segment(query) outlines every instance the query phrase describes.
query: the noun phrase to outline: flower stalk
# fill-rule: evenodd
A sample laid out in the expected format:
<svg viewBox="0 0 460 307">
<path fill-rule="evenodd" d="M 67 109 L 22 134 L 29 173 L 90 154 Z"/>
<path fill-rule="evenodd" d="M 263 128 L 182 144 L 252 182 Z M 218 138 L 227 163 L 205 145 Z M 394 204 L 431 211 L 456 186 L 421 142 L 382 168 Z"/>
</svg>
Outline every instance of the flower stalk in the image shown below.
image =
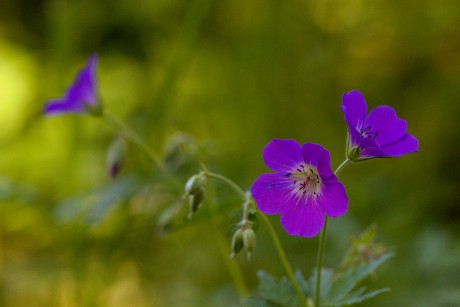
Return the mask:
<svg viewBox="0 0 460 307">
<path fill-rule="evenodd" d="M 150 149 L 147 146 L 137 134 L 129 127 L 117 118 L 105 111 L 101 118 L 102 120 L 112 127 L 127 139 L 129 140 L 141 149 L 145 154 L 150 161 L 158 167 L 161 171 L 165 171 L 165 168 L 158 155 Z"/>
<path fill-rule="evenodd" d="M 315 293 L 315 307 L 320 307 L 321 301 L 321 270 L 322 270 L 324 254 L 326 242 L 326 237 L 328 218 L 326 215 L 323 228 L 320 234 L 318 253 L 317 268 L 316 274 Z M 334 172 L 336 176 L 351 162 L 349 159 L 347 159 L 341 163 Z"/>
<path fill-rule="evenodd" d="M 302 306 L 306 306 L 306 298 L 301 289 L 296 279 L 292 269 L 287 259 L 286 255 L 274 228 L 268 218 L 261 212 L 257 210 L 257 213 L 260 219 L 262 219 L 265 225 L 267 230 L 273 241 L 274 245 L 279 257 L 288 277 L 292 284 L 297 294 Z M 251 196 L 243 190 L 234 182 L 230 179 L 222 175 L 215 173 L 210 172 L 205 169 L 202 173 L 209 178 L 215 179 L 220 181 L 224 183 L 236 192 L 245 201 L 245 205 L 243 209 L 246 217 L 247 217 L 247 208 L 249 204 L 247 201 Z"/>
<path fill-rule="evenodd" d="M 275 246 L 275 248 L 282 264 L 283 265 L 287 275 L 293 286 L 301 303 L 301 306 L 307 306 L 306 296 L 304 295 L 289 263 L 282 247 L 279 239 L 274 228 L 269 220 L 266 215 L 259 211 L 257 211 L 258 216 L 263 220 Z"/>
</svg>

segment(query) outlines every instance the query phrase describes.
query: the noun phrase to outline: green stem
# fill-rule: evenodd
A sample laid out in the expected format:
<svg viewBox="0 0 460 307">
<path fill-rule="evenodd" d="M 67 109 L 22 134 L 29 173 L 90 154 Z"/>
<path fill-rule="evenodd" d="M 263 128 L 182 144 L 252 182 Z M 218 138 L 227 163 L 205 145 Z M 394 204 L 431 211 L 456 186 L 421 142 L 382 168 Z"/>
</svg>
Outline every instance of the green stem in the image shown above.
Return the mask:
<svg viewBox="0 0 460 307">
<path fill-rule="evenodd" d="M 257 211 L 258 216 L 263 220 L 272 239 L 279 257 L 284 268 L 301 302 L 302 306 L 306 306 L 306 299 L 295 277 L 292 269 L 288 261 L 275 230 L 269 220 L 264 214 L 259 211 Z M 203 173 L 206 176 L 223 182 L 231 188 L 238 194 L 239 194 L 244 201 L 248 201 L 248 195 L 234 182 L 228 178 L 219 174 L 209 172 L 205 169 Z"/>
<path fill-rule="evenodd" d="M 145 154 L 150 161 L 158 167 L 161 171 L 165 171 L 165 168 L 159 157 L 156 153 L 149 149 L 139 136 L 129 127 L 117 118 L 106 112 L 105 111 L 101 118 L 104 121 L 111 126 L 121 134 L 127 139 L 138 146 Z"/>
<path fill-rule="evenodd" d="M 174 186 L 178 191 L 183 189 L 182 185 L 177 179 L 165 166 L 157 153 L 151 150 L 144 142 L 135 131 L 118 119 L 105 111 L 104 110 L 104 114 L 101 116 L 102 120 L 108 124 L 125 138 L 135 144 L 138 148 L 142 150 L 151 163 L 156 166 L 159 170 Z"/>
<path fill-rule="evenodd" d="M 320 235 L 319 244 L 318 254 L 317 267 L 316 275 L 315 294 L 315 307 L 320 307 L 321 301 L 321 271 L 323 263 L 324 254 L 326 242 L 326 235 L 328 219 L 326 215 L 323 228 Z M 336 175 L 347 165 L 352 161 L 347 159 L 341 163 L 334 173 Z"/>
<path fill-rule="evenodd" d="M 244 202 L 245 201 L 246 201 L 248 197 L 248 195 L 234 182 L 228 178 L 222 175 L 215 173 L 210 172 L 206 170 L 203 172 L 206 177 L 215 179 L 223 182 L 233 189 L 236 193 L 240 195 Z"/>
<path fill-rule="evenodd" d="M 290 280 L 297 294 L 299 299 L 301 302 L 301 306 L 307 306 L 306 298 L 303 293 L 295 277 L 292 269 L 289 263 L 282 247 L 279 239 L 271 223 L 264 213 L 257 211 L 259 217 L 263 220 L 267 227 L 269 233 L 273 241 L 279 257 Z"/>
<path fill-rule="evenodd" d="M 328 218 L 326 215 L 324 225 L 320 235 L 319 243 L 318 256 L 317 267 L 316 276 L 316 280 L 315 291 L 316 289 L 315 298 L 315 306 L 318 307 L 320 306 L 321 284 L 321 270 L 323 263 L 323 259 L 325 247 L 326 239 L 326 233 Z"/>
<path fill-rule="evenodd" d="M 346 166 L 351 162 L 349 159 L 347 159 L 343 161 L 337 168 L 334 172 L 335 175 L 337 176 L 345 167 Z"/>
</svg>

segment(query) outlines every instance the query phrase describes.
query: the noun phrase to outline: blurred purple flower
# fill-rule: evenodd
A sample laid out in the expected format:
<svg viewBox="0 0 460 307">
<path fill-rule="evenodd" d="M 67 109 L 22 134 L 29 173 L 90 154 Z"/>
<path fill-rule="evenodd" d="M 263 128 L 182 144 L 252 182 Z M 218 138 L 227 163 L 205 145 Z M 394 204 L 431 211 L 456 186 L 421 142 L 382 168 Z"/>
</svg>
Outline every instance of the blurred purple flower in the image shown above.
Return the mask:
<svg viewBox="0 0 460 307">
<path fill-rule="evenodd" d="M 324 225 L 325 215 L 332 217 L 339 217 L 347 211 L 348 201 L 344 187 L 330 169 L 330 153 L 319 145 L 311 143 L 305 143 L 302 147 L 297 141 L 291 140 L 274 139 L 267 144 L 262 152 L 265 164 L 276 173 L 265 173 L 258 177 L 251 188 L 252 195 L 260 211 L 268 215 L 281 214 L 281 224 L 288 234 L 304 237 L 312 237 L 319 233 Z"/>
<path fill-rule="evenodd" d="M 379 106 L 375 108 L 367 115 L 367 106 L 363 96 L 359 91 L 354 90 L 343 94 L 341 110 L 343 111 L 345 120 L 348 126 L 349 136 L 348 143 L 347 156 L 352 161 L 366 160 L 371 158 L 388 157 L 394 156 L 399 157 L 404 154 L 418 152 L 418 141 L 413 135 L 406 133 L 407 123 L 398 117 L 394 109 L 388 106 Z"/>
<path fill-rule="evenodd" d="M 74 81 L 67 90 L 63 98 L 50 100 L 44 107 L 43 111 L 45 115 L 57 115 L 67 113 L 75 113 L 84 114 L 101 115 L 102 109 L 97 96 L 97 92 L 96 68 L 98 59 L 96 55 L 92 55 L 88 60 L 87 64 L 77 75 Z"/>
</svg>

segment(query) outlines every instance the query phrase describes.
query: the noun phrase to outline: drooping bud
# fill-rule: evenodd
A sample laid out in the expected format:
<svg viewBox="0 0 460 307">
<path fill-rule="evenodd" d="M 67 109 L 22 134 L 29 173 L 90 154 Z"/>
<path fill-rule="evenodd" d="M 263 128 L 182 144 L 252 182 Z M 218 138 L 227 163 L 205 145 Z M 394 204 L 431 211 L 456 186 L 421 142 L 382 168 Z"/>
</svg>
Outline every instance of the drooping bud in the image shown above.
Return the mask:
<svg viewBox="0 0 460 307">
<path fill-rule="evenodd" d="M 202 174 L 201 173 L 193 176 L 188 180 L 185 186 L 185 191 L 187 195 L 192 195 L 196 193 L 200 188 L 202 188 L 205 183 L 206 179 L 206 177 Z"/>
<path fill-rule="evenodd" d="M 205 198 L 205 191 L 203 187 L 201 187 L 188 197 L 189 203 L 189 213 L 188 218 L 191 219 L 193 215 L 198 209 L 203 202 Z"/>
<path fill-rule="evenodd" d="M 248 260 L 249 260 L 254 249 L 256 242 L 256 235 L 253 229 L 252 228 L 248 228 L 243 231 L 243 240 L 244 246 L 247 252 L 247 254 Z"/>
<path fill-rule="evenodd" d="M 234 234 L 232 239 L 231 248 L 232 254 L 231 252 L 230 258 L 233 258 L 237 253 L 241 251 L 244 246 L 244 238 L 243 234 L 244 232 L 240 227 Z"/>
<path fill-rule="evenodd" d="M 125 155 L 126 151 L 126 143 L 123 137 L 117 137 L 110 145 L 107 152 L 106 158 L 106 162 L 108 173 L 111 178 L 115 178 L 119 173 L 121 169 Z"/>
</svg>

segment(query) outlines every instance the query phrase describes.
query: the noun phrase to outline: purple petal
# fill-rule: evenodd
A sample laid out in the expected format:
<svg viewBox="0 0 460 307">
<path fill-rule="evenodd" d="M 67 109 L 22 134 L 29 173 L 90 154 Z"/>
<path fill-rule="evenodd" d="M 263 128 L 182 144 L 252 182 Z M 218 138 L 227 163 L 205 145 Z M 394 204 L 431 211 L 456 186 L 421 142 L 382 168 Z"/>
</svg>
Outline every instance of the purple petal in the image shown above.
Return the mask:
<svg viewBox="0 0 460 307">
<path fill-rule="evenodd" d="M 356 128 L 351 125 L 347 123 L 349 135 L 349 147 L 360 146 L 358 145 L 362 142 L 362 138 L 363 139 L 361 135 L 356 129 Z"/>
<path fill-rule="evenodd" d="M 342 100 L 342 104 L 341 109 L 345 116 L 345 121 L 354 127 L 359 129 L 366 119 L 367 107 L 366 103 L 363 96 L 360 92 L 356 90 L 351 91 L 343 94 Z"/>
<path fill-rule="evenodd" d="M 324 224 L 325 215 L 319 204 L 308 199 L 304 196 L 299 203 L 293 205 L 285 206 L 282 213 L 280 221 L 283 227 L 288 234 L 304 237 L 312 237 L 320 232 Z"/>
<path fill-rule="evenodd" d="M 385 157 L 386 155 L 382 150 L 378 143 L 374 140 L 370 138 L 364 138 L 361 143 L 359 147 L 361 148 L 361 154 L 360 156 L 364 158 L 373 157 Z"/>
<path fill-rule="evenodd" d="M 44 113 L 48 115 L 67 113 L 88 113 L 87 106 L 94 106 L 98 104 L 96 89 L 97 86 L 96 81 L 96 76 L 97 56 L 93 54 L 89 59 L 87 64 L 77 75 L 74 82 L 68 88 L 63 98 L 49 101 L 44 108 Z"/>
<path fill-rule="evenodd" d="M 389 144 L 399 139 L 404 135 L 406 131 L 407 125 L 406 121 L 399 118 L 398 117 L 394 109 L 388 106 L 380 106 L 373 109 L 368 116 L 364 125 L 363 128 L 370 127 L 372 128 L 373 133 L 378 132 L 378 135 L 376 135 L 375 140 L 382 146 Z"/>
<path fill-rule="evenodd" d="M 302 152 L 303 160 L 307 163 L 316 167 L 317 167 L 319 173 L 321 177 L 328 177 L 332 175 L 332 172 L 330 166 L 330 157 L 329 152 L 320 145 L 311 143 L 305 143 L 302 147 Z"/>
<path fill-rule="evenodd" d="M 383 147 L 383 149 L 384 153 L 388 156 L 396 156 L 398 157 L 404 154 L 418 152 L 418 141 L 413 135 L 409 134 L 405 134 L 403 137 L 396 141 Z"/>
<path fill-rule="evenodd" d="M 322 208 L 329 217 L 338 217 L 342 215 L 347 211 L 348 205 L 348 199 L 346 195 L 345 189 L 342 183 L 340 183 L 336 177 L 333 176 L 326 179 L 323 183 L 325 186 L 325 190 L 323 190 L 319 202 Z"/>
<path fill-rule="evenodd" d="M 94 105 L 97 103 L 96 88 L 96 77 L 95 79 L 96 72 L 97 60 L 97 56 L 92 55 L 89 59 L 86 67 L 79 72 L 72 86 L 67 90 L 66 97 L 71 101 L 75 101 L 81 104 L 83 108 L 84 104 Z"/>
<path fill-rule="evenodd" d="M 71 112 L 72 113 L 85 113 L 85 110 L 83 109 L 78 105 L 67 100 L 61 99 L 62 100 L 57 99 L 55 100 L 51 100 L 47 103 L 45 105 L 43 111 L 46 115 L 54 115 Z"/>
<path fill-rule="evenodd" d="M 298 142 L 293 140 L 285 139 L 273 139 L 264 147 L 263 152 L 263 158 L 266 165 L 271 169 L 278 172 L 289 172 L 293 166 L 298 165 L 302 161 L 301 148 Z"/>
<path fill-rule="evenodd" d="M 262 174 L 255 181 L 251 188 L 251 193 L 256 203 L 259 210 L 264 213 L 269 215 L 278 214 L 282 212 L 284 206 L 291 205 L 296 202 L 295 196 L 291 195 L 292 187 L 292 182 L 279 174 Z"/>
</svg>

